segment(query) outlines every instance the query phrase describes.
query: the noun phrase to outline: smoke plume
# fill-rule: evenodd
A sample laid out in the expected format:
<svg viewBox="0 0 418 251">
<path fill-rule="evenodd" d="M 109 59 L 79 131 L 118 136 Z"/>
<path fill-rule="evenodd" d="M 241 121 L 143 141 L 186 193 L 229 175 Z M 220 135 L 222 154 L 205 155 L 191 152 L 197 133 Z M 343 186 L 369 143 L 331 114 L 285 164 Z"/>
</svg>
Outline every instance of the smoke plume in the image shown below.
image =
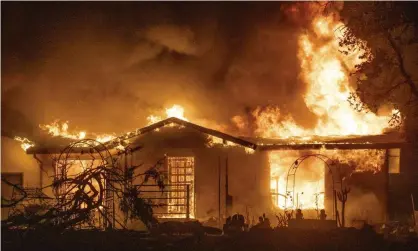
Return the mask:
<svg viewBox="0 0 418 251">
<path fill-rule="evenodd" d="M 286 112 L 291 112 L 299 123 L 309 123 L 304 115 L 309 114 L 302 99 L 305 84 L 298 79 L 297 39 L 302 27 L 288 12 L 288 8 L 282 3 L 133 3 L 86 3 L 82 2 L 36 3 L 2 2 L 2 134 L 19 134 L 30 137 L 38 128 L 38 124 L 49 123 L 55 119 L 69 120 L 71 125 L 90 131 L 116 133 L 144 126 L 148 115 L 154 110 L 161 109 L 176 103 L 185 107 L 187 117 L 194 119 L 211 120 L 219 124 L 230 123 L 233 116 L 261 106 L 275 104 Z"/>
</svg>

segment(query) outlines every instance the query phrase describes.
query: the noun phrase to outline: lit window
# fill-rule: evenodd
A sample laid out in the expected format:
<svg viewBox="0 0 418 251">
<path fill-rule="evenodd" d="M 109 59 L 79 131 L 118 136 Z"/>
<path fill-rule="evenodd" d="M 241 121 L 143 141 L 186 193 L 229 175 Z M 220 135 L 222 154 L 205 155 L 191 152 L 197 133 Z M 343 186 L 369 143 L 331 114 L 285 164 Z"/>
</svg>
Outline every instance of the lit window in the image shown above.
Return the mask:
<svg viewBox="0 0 418 251">
<path fill-rule="evenodd" d="M 169 217 L 178 218 L 186 218 L 189 213 L 189 218 L 194 218 L 195 205 L 194 200 L 194 157 L 167 157 L 168 168 L 169 182 L 170 180 L 168 194 L 169 202 L 168 209 Z M 189 192 L 189 196 L 187 199 L 187 189 Z"/>
</svg>

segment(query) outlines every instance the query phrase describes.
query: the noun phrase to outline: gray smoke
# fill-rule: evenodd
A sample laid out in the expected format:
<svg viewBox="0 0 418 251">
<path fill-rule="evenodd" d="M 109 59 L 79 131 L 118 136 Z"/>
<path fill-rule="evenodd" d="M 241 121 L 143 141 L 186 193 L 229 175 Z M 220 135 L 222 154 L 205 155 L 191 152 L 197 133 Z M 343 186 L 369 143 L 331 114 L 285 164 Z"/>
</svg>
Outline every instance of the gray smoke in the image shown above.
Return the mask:
<svg viewBox="0 0 418 251">
<path fill-rule="evenodd" d="M 300 26 L 289 20 L 281 9 L 281 3 L 87 3 L 80 2 L 40 3 L 18 3 L 2 3 L 2 133 L 29 135 L 36 133 L 38 124 L 50 122 L 55 119 L 70 120 L 70 127 L 101 132 L 120 132 L 143 126 L 150 112 L 176 103 L 186 107 L 186 117 L 211 120 L 221 123 L 230 123 L 231 117 L 259 105 L 274 104 L 293 114 L 298 123 L 308 112 L 302 99 L 304 84 L 298 80 L 299 64 L 297 57 L 297 37 L 301 31 Z"/>
</svg>

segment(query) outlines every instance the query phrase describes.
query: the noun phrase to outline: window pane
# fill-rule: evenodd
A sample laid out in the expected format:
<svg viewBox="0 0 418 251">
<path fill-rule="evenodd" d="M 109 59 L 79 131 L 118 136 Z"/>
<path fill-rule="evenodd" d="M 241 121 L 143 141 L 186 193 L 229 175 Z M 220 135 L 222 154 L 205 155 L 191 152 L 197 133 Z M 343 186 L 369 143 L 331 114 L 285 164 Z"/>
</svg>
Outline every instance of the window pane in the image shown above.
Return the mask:
<svg viewBox="0 0 418 251">
<path fill-rule="evenodd" d="M 184 206 L 189 199 L 189 213 L 192 218 L 194 214 L 194 191 L 193 187 L 194 173 L 194 157 L 168 157 L 168 161 L 169 175 L 172 175 L 169 178 L 171 185 L 171 190 L 180 190 L 177 192 L 168 192 L 168 198 L 177 198 L 169 200 L 168 212 L 175 212 L 179 215 L 170 215 L 173 217 L 186 217 L 187 211 L 186 213 L 187 208 Z M 189 197 L 187 200 L 186 186 L 182 184 L 186 182 L 191 185 L 189 192 Z"/>
</svg>

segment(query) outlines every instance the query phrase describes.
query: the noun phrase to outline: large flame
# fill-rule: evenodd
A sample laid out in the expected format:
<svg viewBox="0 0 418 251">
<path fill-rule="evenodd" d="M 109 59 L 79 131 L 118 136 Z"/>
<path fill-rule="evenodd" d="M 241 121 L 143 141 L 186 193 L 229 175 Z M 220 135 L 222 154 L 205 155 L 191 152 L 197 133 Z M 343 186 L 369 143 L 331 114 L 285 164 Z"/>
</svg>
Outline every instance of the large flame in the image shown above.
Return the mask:
<svg viewBox="0 0 418 251">
<path fill-rule="evenodd" d="M 324 182 L 325 176 L 325 167 L 323 162 L 315 159 L 306 161 L 299 166 L 295 175 L 292 175 L 289 169 L 291 167 L 295 160 L 302 156 L 298 151 L 274 151 L 269 153 L 270 175 L 270 188 L 273 195 L 273 203 L 280 208 L 285 209 L 293 209 L 297 208 L 304 209 L 324 209 L 324 194 L 325 186 Z"/>
<path fill-rule="evenodd" d="M 308 84 L 307 94 L 303 97 L 307 106 L 319 119 L 313 133 L 316 135 L 360 135 L 381 134 L 387 126 L 391 116 L 378 116 L 374 113 L 358 112 L 353 109 L 347 101 L 351 92 L 355 92 L 349 81 L 349 73 L 355 69 L 355 66 L 366 60 L 360 57 L 366 52 L 360 49 L 348 55 L 343 55 L 340 51 L 339 38 L 342 34 L 337 33 L 342 23 L 334 21 L 332 17 L 322 17 L 314 20 L 313 25 L 314 34 L 310 35 L 306 34 L 302 35 L 299 42 L 300 46 L 299 57 L 301 64 L 303 80 Z M 330 41 L 323 44 L 320 42 L 314 43 L 319 37 L 321 41 Z"/>
<path fill-rule="evenodd" d="M 375 114 L 355 111 L 348 102 L 349 94 L 355 90 L 350 84 L 349 73 L 354 70 L 355 66 L 363 62 L 361 55 L 366 52 L 360 49 L 348 55 L 343 55 L 340 51 L 338 28 L 343 24 L 335 20 L 333 16 L 315 18 L 312 24 L 312 32 L 303 34 L 299 38 L 299 51 L 298 55 L 301 65 L 301 79 L 307 83 L 307 90 L 303 100 L 310 111 L 316 115 L 317 121 L 313 129 L 306 129 L 297 125 L 291 116 L 282 116 L 278 107 L 257 108 L 253 113 L 258 127 L 256 132 L 263 137 L 287 138 L 293 136 L 304 136 L 307 140 L 313 135 L 327 136 L 340 135 L 373 135 L 381 134 L 387 126 L 391 116 L 379 116 Z M 271 171 L 271 188 L 274 204 L 280 208 L 288 208 L 319 209 L 324 208 L 324 187 L 325 181 L 323 164 L 314 164 L 319 168 L 308 168 L 310 171 L 309 175 L 298 172 L 298 181 L 293 187 L 288 177 L 293 178 L 288 172 L 293 162 L 300 156 L 298 152 L 277 151 L 268 153 Z M 355 162 L 359 171 L 369 170 L 376 171 L 381 167 L 384 153 L 372 150 L 352 151 L 345 152 L 335 150 L 321 152 L 346 164 L 350 161 Z M 366 164 L 363 159 L 370 159 Z M 362 166 L 357 165 L 364 162 Z M 373 159 L 370 154 L 374 155 Z"/>
<path fill-rule="evenodd" d="M 313 129 L 307 129 L 297 125 L 291 116 L 282 116 L 278 107 L 271 106 L 265 109 L 258 108 L 252 113 L 256 120 L 257 128 L 256 133 L 264 137 L 271 137 L 284 138 L 292 136 L 303 136 L 318 135 L 322 136 L 341 135 L 374 135 L 381 134 L 388 125 L 391 115 L 381 116 L 371 113 L 355 111 L 348 102 L 350 92 L 354 92 L 354 87 L 350 85 L 349 73 L 354 70 L 356 65 L 362 63 L 365 59 L 360 56 L 366 52 L 360 48 L 346 56 L 340 52 L 339 38 L 342 34 L 338 32 L 342 23 L 336 21 L 331 17 L 320 17 L 314 20 L 312 27 L 313 32 L 301 35 L 299 39 L 299 50 L 298 57 L 301 63 L 301 79 L 307 83 L 307 90 L 303 100 L 310 111 L 316 115 L 317 121 Z"/>
<path fill-rule="evenodd" d="M 165 109 L 165 118 L 169 118 L 174 117 L 185 121 L 189 121 L 184 115 L 184 108 L 180 105 L 174 104 L 172 107 L 168 108 Z M 152 114 L 147 117 L 148 125 L 151 125 L 158 122 L 163 120 L 164 119 L 163 116 L 156 115 Z"/>
<path fill-rule="evenodd" d="M 368 171 L 375 173 L 381 170 L 385 160 L 385 150 L 364 149 L 360 150 L 330 150 L 323 149 L 315 151 L 310 151 L 309 155 L 321 154 L 326 156 L 330 159 L 326 163 L 315 157 L 307 158 L 303 163 L 299 164 L 295 176 L 292 169 L 296 160 L 300 157 L 308 155 L 305 153 L 291 150 L 287 151 L 273 151 L 269 153 L 270 175 L 270 188 L 272 193 L 273 203 L 281 209 L 293 209 L 297 208 L 306 209 L 323 209 L 325 200 L 325 174 L 328 169 L 326 167 L 327 163 L 335 172 L 335 168 L 331 164 L 345 165 L 350 167 L 351 173 Z M 338 174 L 334 174 L 333 178 L 338 180 Z M 328 162 L 332 159 L 332 163 Z M 328 175 L 333 175 L 329 172 Z"/>
<path fill-rule="evenodd" d="M 174 117 L 187 121 L 188 121 L 188 119 L 184 117 L 184 108 L 182 106 L 178 105 L 174 105 L 170 108 L 166 109 L 166 112 L 167 118 Z"/>
</svg>

